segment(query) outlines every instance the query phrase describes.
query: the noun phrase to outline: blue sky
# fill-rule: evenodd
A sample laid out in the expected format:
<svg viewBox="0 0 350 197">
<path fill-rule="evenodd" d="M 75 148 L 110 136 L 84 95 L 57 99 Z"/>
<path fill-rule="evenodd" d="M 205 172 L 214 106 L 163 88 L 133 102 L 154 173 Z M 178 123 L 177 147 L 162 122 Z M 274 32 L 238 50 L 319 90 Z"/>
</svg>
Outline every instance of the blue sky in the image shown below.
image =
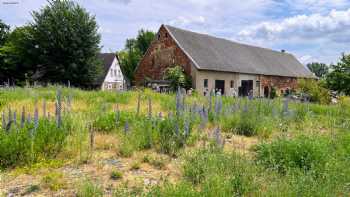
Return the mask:
<svg viewBox="0 0 350 197">
<path fill-rule="evenodd" d="M 318 61 L 329 63 L 337 62 L 342 52 L 350 53 L 350 0 L 74 0 L 96 16 L 102 37 L 103 52 L 110 52 L 122 49 L 127 38 L 136 36 L 138 30 L 142 28 L 157 31 L 161 24 L 167 24 L 236 41 L 278 50 L 284 49 L 293 54 L 303 63 Z M 46 4 L 46 0 L 0 0 L 0 19 L 13 26 L 20 26 L 31 21 L 31 11 L 39 9 Z M 5 2 L 18 2 L 18 4 L 9 4 Z"/>
</svg>

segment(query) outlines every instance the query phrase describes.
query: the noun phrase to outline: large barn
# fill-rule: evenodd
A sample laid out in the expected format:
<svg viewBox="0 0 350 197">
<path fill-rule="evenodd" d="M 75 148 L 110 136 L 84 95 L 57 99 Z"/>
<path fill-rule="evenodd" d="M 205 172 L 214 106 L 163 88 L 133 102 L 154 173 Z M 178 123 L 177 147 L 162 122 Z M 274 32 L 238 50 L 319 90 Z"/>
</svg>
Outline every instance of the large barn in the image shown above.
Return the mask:
<svg viewBox="0 0 350 197">
<path fill-rule="evenodd" d="M 237 94 L 244 96 L 251 94 L 255 96 L 263 96 L 268 97 L 273 88 L 279 93 L 284 93 L 293 90 L 297 88 L 297 80 L 301 78 L 314 78 L 314 75 L 291 54 L 284 51 L 276 51 L 264 48 L 242 44 L 227 40 L 185 30 L 162 24 L 156 38 L 152 43 L 136 70 L 135 81 L 136 85 L 145 85 L 150 83 L 162 81 L 167 68 L 176 65 L 182 66 L 186 74 L 192 78 L 193 87 L 201 94 L 206 94 L 213 90 L 220 91 L 224 95 Z"/>
</svg>

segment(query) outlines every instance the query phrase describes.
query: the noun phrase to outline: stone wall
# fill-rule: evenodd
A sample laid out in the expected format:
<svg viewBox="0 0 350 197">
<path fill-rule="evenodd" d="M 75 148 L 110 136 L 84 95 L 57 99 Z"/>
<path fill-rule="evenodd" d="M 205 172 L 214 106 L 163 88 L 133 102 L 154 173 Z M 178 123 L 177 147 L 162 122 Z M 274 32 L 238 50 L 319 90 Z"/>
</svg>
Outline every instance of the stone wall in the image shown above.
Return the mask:
<svg viewBox="0 0 350 197">
<path fill-rule="evenodd" d="M 191 75 L 192 66 L 192 62 L 186 55 L 179 47 L 170 35 L 163 25 L 158 32 L 156 40 L 154 40 L 136 70 L 135 77 L 135 85 L 143 85 L 147 79 L 158 80 L 162 80 L 167 68 L 176 65 L 182 66 L 184 68 L 186 75 Z"/>
</svg>

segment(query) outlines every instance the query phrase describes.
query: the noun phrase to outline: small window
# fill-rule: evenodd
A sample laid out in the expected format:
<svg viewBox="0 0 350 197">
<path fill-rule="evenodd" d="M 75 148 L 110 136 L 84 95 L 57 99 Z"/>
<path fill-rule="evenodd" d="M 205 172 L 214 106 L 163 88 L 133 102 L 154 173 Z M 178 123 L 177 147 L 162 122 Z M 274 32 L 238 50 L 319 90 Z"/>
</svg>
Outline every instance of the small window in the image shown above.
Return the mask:
<svg viewBox="0 0 350 197">
<path fill-rule="evenodd" d="M 208 79 L 204 79 L 204 88 L 208 88 Z"/>
<path fill-rule="evenodd" d="M 256 87 L 259 88 L 260 88 L 260 81 L 256 81 Z"/>
<path fill-rule="evenodd" d="M 158 40 L 162 39 L 161 38 L 161 35 L 159 33 L 158 35 Z"/>
<path fill-rule="evenodd" d="M 168 38 L 168 33 L 165 33 L 165 38 Z"/>
<path fill-rule="evenodd" d="M 230 87 L 233 88 L 234 88 L 234 80 L 231 80 L 230 83 Z"/>
</svg>

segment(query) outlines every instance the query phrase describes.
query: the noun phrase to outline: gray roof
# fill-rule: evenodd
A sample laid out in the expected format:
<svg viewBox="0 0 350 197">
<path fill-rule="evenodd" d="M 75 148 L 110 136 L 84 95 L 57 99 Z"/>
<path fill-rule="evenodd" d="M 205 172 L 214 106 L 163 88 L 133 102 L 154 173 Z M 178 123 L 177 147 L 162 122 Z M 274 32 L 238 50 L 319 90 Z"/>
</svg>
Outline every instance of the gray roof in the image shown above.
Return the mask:
<svg viewBox="0 0 350 197">
<path fill-rule="evenodd" d="M 112 65 L 113 62 L 116 57 L 116 54 L 114 53 L 100 53 L 98 56 L 98 57 L 102 63 L 101 66 L 102 67 L 101 70 L 102 70 L 100 76 L 97 78 L 95 83 L 98 85 L 101 85 L 104 81 L 109 70 Z"/>
<path fill-rule="evenodd" d="M 251 74 L 257 74 L 277 76 L 300 77 L 314 77 L 314 75 L 291 54 L 284 52 L 275 51 L 268 49 L 238 43 L 224 39 L 180 29 L 171 26 L 165 25 L 165 27 L 177 43 L 192 61 L 199 70 L 205 70 L 242 73 Z"/>
</svg>

